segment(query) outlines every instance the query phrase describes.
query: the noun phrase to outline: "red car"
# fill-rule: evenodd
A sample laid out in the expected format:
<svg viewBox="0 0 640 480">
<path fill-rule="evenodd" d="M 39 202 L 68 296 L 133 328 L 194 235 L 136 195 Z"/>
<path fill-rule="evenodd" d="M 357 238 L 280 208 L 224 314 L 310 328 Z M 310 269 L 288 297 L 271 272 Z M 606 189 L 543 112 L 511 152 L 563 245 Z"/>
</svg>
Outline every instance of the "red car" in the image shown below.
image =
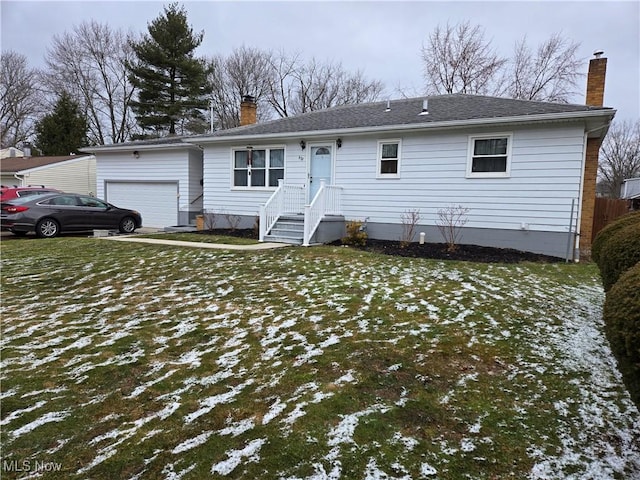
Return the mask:
<svg viewBox="0 0 640 480">
<path fill-rule="evenodd" d="M 6 201 L 27 196 L 40 195 L 51 193 L 61 193 L 59 190 L 42 186 L 12 187 L 2 185 L 0 188 L 0 202 Z"/>
</svg>

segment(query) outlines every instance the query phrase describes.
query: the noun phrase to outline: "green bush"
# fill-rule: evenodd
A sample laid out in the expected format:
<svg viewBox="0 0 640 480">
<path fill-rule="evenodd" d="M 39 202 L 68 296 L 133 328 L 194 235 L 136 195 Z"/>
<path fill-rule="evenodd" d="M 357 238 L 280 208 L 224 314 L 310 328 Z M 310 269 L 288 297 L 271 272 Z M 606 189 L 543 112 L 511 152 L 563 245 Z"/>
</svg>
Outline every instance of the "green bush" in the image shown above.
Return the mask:
<svg viewBox="0 0 640 480">
<path fill-rule="evenodd" d="M 607 294 L 604 310 L 605 331 L 613 352 L 618 360 L 618 365 L 632 398 L 636 404 L 640 406 L 640 261 L 634 266 L 625 272 Z"/>
<path fill-rule="evenodd" d="M 363 222 L 357 221 L 348 221 L 346 224 L 346 235 L 341 240 L 343 244 L 347 245 L 363 247 L 366 245 L 368 236 L 366 231 L 362 228 L 363 226 Z"/>
<path fill-rule="evenodd" d="M 622 216 L 607 225 L 598 233 L 591 246 L 591 259 L 597 264 L 599 264 L 602 248 L 609 238 L 622 228 L 635 223 L 640 223 L 640 212 L 633 212 Z"/>
<path fill-rule="evenodd" d="M 620 276 L 627 270 L 636 264 L 640 259 L 640 223 L 626 225 L 610 236 L 608 240 L 604 243 L 600 251 L 598 264 L 604 288 L 606 292 L 615 284 Z"/>
</svg>

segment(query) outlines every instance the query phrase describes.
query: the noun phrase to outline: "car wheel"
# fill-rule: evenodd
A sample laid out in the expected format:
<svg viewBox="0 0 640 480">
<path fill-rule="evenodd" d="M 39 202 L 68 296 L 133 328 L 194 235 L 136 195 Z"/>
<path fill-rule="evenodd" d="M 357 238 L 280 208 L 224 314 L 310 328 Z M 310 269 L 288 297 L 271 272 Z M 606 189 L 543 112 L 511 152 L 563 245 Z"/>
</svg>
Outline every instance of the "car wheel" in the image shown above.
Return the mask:
<svg viewBox="0 0 640 480">
<path fill-rule="evenodd" d="M 55 237 L 59 234 L 60 228 L 59 224 L 54 220 L 50 218 L 44 218 L 39 221 L 36 226 L 36 233 L 38 237 L 43 238 L 51 238 Z"/>
<path fill-rule="evenodd" d="M 136 228 L 136 224 L 134 219 L 130 217 L 125 217 L 120 223 L 119 227 L 119 231 L 122 233 L 133 233 Z"/>
<path fill-rule="evenodd" d="M 11 233 L 16 236 L 21 237 L 22 237 L 26 236 L 28 232 L 24 231 L 17 231 L 11 230 Z"/>
</svg>

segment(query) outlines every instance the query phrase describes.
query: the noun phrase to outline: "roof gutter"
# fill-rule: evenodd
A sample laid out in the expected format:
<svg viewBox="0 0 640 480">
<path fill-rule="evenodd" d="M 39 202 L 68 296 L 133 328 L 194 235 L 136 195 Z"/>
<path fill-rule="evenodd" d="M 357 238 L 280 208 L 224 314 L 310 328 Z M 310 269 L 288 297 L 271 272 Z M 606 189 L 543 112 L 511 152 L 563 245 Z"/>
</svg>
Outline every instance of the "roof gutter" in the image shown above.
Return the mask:
<svg viewBox="0 0 640 480">
<path fill-rule="evenodd" d="M 617 111 L 613 109 L 588 111 L 569 112 L 520 116 L 444 121 L 429 123 L 393 125 L 370 127 L 361 127 L 325 130 L 314 130 L 260 134 L 213 136 L 182 139 L 183 142 L 195 144 L 233 142 L 256 139 L 271 139 L 296 138 L 302 136 L 330 136 L 350 134 L 360 134 L 384 132 L 409 132 L 440 129 L 463 128 L 474 126 L 489 126 L 509 124 L 523 124 L 550 122 L 597 119 L 601 117 L 611 120 Z"/>
<path fill-rule="evenodd" d="M 134 144 L 118 145 L 106 145 L 86 147 L 79 149 L 81 152 L 93 154 L 97 152 L 127 152 L 151 150 L 155 151 L 160 150 L 175 150 L 188 148 L 189 149 L 199 149 L 195 143 L 196 142 L 188 142 L 184 138 L 182 141 L 168 144 L 159 143 L 151 144 L 142 144 L 138 145 Z"/>
</svg>

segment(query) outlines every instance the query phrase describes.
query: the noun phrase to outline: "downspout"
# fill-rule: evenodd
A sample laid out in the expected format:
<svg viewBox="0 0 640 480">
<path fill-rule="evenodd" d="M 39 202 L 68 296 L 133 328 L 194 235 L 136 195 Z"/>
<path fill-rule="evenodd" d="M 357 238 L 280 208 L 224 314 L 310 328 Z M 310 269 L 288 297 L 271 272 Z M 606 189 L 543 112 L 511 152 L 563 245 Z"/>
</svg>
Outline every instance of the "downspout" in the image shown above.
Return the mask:
<svg viewBox="0 0 640 480">
<path fill-rule="evenodd" d="M 14 173 L 14 178 L 16 178 L 20 182 L 19 186 L 25 186 L 24 181 L 25 180 L 24 178 L 20 178 L 17 173 Z"/>
<path fill-rule="evenodd" d="M 575 251 L 579 251 L 580 245 L 582 208 L 582 205 L 584 193 L 584 180 L 586 164 L 587 142 L 588 136 L 588 132 L 585 132 L 583 138 L 583 151 L 582 156 L 581 169 L 577 210 L 577 222 L 575 236 L 573 258 L 575 258 Z M 571 225 L 572 219 L 570 219 L 569 232 L 571 232 Z M 580 258 L 578 253 L 578 258 Z"/>
</svg>

